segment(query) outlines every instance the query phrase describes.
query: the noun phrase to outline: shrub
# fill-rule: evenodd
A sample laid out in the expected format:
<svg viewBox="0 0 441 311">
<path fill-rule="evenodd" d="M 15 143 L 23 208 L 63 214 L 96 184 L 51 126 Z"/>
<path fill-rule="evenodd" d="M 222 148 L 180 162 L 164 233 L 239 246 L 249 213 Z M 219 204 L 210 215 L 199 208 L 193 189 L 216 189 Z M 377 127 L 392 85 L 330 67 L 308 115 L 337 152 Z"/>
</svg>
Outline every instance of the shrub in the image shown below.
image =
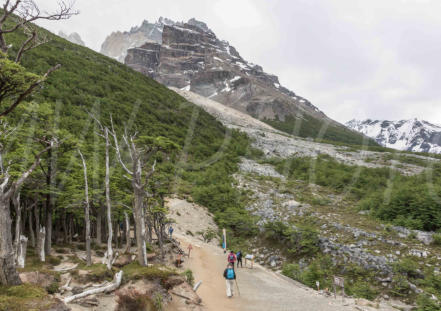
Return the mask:
<svg viewBox="0 0 441 311">
<path fill-rule="evenodd" d="M 315 288 L 317 280 L 318 281 L 319 281 L 322 287 L 325 285 L 325 274 L 324 272 L 317 261 L 315 261 L 309 265 L 307 269 L 303 271 L 300 278 L 301 282 L 308 286 L 312 288 Z"/>
<path fill-rule="evenodd" d="M 59 292 L 59 284 L 58 282 L 54 282 L 52 283 L 48 286 L 46 287 L 46 291 L 50 294 L 54 294 Z"/>
<path fill-rule="evenodd" d="M 202 232 L 198 232 L 198 234 L 202 236 L 204 240 L 204 242 L 208 243 L 212 241 L 217 235 L 216 231 L 210 228 Z"/>
<path fill-rule="evenodd" d="M 147 296 L 135 290 L 131 290 L 127 289 L 128 290 L 120 290 L 114 293 L 117 297 L 117 306 L 116 311 L 134 311 L 132 310 L 147 311 L 154 310 L 154 305 Z"/>
<path fill-rule="evenodd" d="M 412 278 L 416 278 L 421 277 L 421 273 L 419 273 L 417 267 L 418 267 L 417 263 L 413 260 L 409 258 L 405 258 L 396 263 L 394 263 L 393 268 L 396 273 L 399 273 L 407 276 Z"/>
<path fill-rule="evenodd" d="M 55 266 L 59 265 L 61 263 L 61 259 L 57 257 L 52 256 L 48 256 L 47 258 L 47 262 L 52 265 Z"/>
<path fill-rule="evenodd" d="M 192 270 L 188 269 L 187 269 L 182 273 L 185 277 L 188 284 L 189 283 L 192 287 L 194 284 L 194 278 Z"/>
<path fill-rule="evenodd" d="M 441 310 L 441 304 L 437 301 L 434 300 L 429 296 L 425 294 L 422 294 L 418 296 L 417 301 L 417 311 L 437 311 Z"/>
<path fill-rule="evenodd" d="M 391 285 L 392 285 L 391 292 L 394 296 L 401 298 L 407 297 L 410 291 L 410 286 L 407 280 L 404 276 L 400 275 L 398 275 L 393 278 Z"/>
<path fill-rule="evenodd" d="M 301 272 L 300 267 L 298 264 L 285 264 L 282 269 L 282 274 L 292 279 L 300 281 Z"/>
<path fill-rule="evenodd" d="M 145 248 L 147 252 L 147 254 L 149 254 L 153 253 L 154 250 L 152 244 L 148 243 L 145 243 Z"/>
<path fill-rule="evenodd" d="M 164 306 L 163 305 L 163 298 L 161 294 L 157 293 L 156 292 L 154 299 L 154 301 L 153 302 L 156 309 L 156 311 L 162 311 Z"/>
<path fill-rule="evenodd" d="M 264 234 L 266 238 L 273 242 L 285 247 L 288 253 L 296 257 L 309 256 L 315 255 L 319 250 L 319 239 L 317 231 L 312 227 L 308 225 L 290 226 L 280 222 L 273 222 L 265 224 L 265 230 Z"/>
<path fill-rule="evenodd" d="M 433 245 L 440 246 L 441 246 L 441 233 L 437 233 L 433 234 Z"/>
<path fill-rule="evenodd" d="M 97 256 L 102 257 L 104 257 L 105 253 L 104 252 L 100 250 L 96 250 L 95 252 Z"/>
<path fill-rule="evenodd" d="M 156 280 L 154 279 L 164 280 L 173 275 L 178 275 L 175 271 L 170 269 L 166 267 L 160 266 L 144 267 L 140 266 L 137 262 L 133 262 L 123 267 L 124 274 L 124 278 L 131 279 L 141 279 Z"/>
<path fill-rule="evenodd" d="M 362 281 L 356 281 L 350 288 L 350 290 L 355 297 L 360 298 L 364 298 L 369 300 L 373 300 L 377 297 L 378 293 L 377 289 L 372 288 L 368 282 Z"/>
</svg>

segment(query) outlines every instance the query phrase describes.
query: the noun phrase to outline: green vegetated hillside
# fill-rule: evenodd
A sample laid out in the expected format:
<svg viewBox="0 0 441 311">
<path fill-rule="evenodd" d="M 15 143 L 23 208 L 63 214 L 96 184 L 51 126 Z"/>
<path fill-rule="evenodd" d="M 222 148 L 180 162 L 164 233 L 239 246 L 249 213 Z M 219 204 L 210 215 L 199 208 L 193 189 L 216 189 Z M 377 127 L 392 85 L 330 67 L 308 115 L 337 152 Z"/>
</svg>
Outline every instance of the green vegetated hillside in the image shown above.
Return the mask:
<svg viewBox="0 0 441 311">
<path fill-rule="evenodd" d="M 428 171 L 412 176 L 406 176 L 388 168 L 370 168 L 343 164 L 328 155 L 322 155 L 315 159 L 308 157 L 298 157 L 284 160 L 276 159 L 268 161 L 273 164 L 279 172 L 287 174 L 288 178 L 303 180 L 322 186 L 327 187 L 339 194 L 345 194 L 354 199 L 359 210 L 370 210 L 374 216 L 384 221 L 409 228 L 430 231 L 436 231 L 441 229 L 441 212 L 439 199 L 441 195 L 441 164 L 437 162 L 431 165 L 427 162 L 421 159 L 402 155 L 398 157 L 403 163 L 417 164 L 428 167 Z"/>
<path fill-rule="evenodd" d="M 82 205 L 80 198 L 83 194 L 80 161 L 73 165 L 69 164 L 70 157 L 78 157 L 75 147 L 79 145 L 86 151 L 86 157 L 91 163 L 92 175 L 103 176 L 103 142 L 95 134 L 94 122 L 87 112 L 91 112 L 108 126 L 111 114 L 117 130 L 121 134 L 126 123 L 131 132 L 137 131 L 139 136 L 165 136 L 180 146 L 181 150 L 175 155 L 173 164 L 180 163 L 179 169 L 177 165 L 163 168 L 174 183 L 174 190 L 191 196 L 208 207 L 214 212 L 218 221 L 231 218 L 223 215 L 233 213 L 237 217 L 247 219 L 247 215 L 238 201 L 240 196 L 232 186 L 231 174 L 237 170 L 238 156 L 246 154 L 248 147 L 248 137 L 235 131 L 229 131 L 212 116 L 184 99 L 164 86 L 116 61 L 84 47 L 73 44 L 52 34 L 46 33 L 51 41 L 36 48 L 25 55 L 21 64 L 32 73 L 43 74 L 51 67 L 60 63 L 62 68 L 52 73 L 41 89 L 31 99 L 37 103 L 44 103 L 46 113 L 37 108 L 39 114 L 50 115 L 61 131 L 67 134 L 74 143 L 61 148 L 62 152 L 59 156 L 57 181 L 64 188 L 52 189 L 41 189 L 42 193 L 52 191 L 56 208 L 75 207 Z M 130 186 L 124 179 L 118 163 L 112 153 L 113 169 L 112 186 L 118 196 L 116 199 L 131 204 Z M 23 103 L 22 107 L 8 116 L 8 121 L 20 124 L 27 105 Z M 92 181 L 95 204 L 102 204 L 102 177 L 100 183 L 95 185 Z M 23 40 L 25 36 L 13 33 L 6 38 L 14 44 L 10 56 L 15 55 L 19 40 Z M 48 120 L 40 117 L 36 123 L 38 127 L 47 126 Z M 25 120 L 24 127 L 33 126 L 29 120 Z M 99 164 L 97 168 L 92 160 L 98 157 Z M 232 227 L 230 219 L 222 224 Z M 74 213 L 82 214 L 77 208 Z M 71 201 L 78 198 L 78 202 Z"/>
<path fill-rule="evenodd" d="M 353 145 L 360 145 L 379 146 L 374 140 L 334 122 L 327 123 L 324 121 L 308 115 L 304 115 L 300 118 L 288 117 L 283 121 L 276 119 L 272 120 L 266 119 L 263 121 L 279 130 L 302 137 L 328 141 L 331 143 L 343 143 Z"/>
</svg>

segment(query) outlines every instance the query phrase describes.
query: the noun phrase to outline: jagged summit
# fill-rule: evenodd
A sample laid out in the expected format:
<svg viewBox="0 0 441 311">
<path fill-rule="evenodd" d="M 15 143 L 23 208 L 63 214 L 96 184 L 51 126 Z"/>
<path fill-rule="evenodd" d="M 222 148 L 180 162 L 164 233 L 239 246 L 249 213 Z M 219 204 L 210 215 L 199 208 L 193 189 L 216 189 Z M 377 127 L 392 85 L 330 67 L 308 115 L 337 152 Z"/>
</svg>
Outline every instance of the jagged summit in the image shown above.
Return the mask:
<svg viewBox="0 0 441 311">
<path fill-rule="evenodd" d="M 374 139 L 380 144 L 384 146 L 400 150 L 420 152 L 441 153 L 441 126 L 433 124 L 429 122 L 415 118 L 407 120 L 392 121 L 384 120 L 374 120 L 370 119 L 364 120 L 356 120 L 354 119 L 346 123 L 348 127 Z"/>
<path fill-rule="evenodd" d="M 74 32 L 69 35 L 68 35 L 62 31 L 59 31 L 58 36 L 59 36 L 75 44 L 76 44 L 80 45 L 85 46 L 85 44 L 81 37 L 78 33 Z"/>
<path fill-rule="evenodd" d="M 328 139 L 359 143 L 363 140 L 361 135 L 328 118 L 325 114 L 307 100 L 282 85 L 276 75 L 265 72 L 262 66 L 246 61 L 228 41 L 219 39 L 206 23 L 193 18 L 185 22 L 177 22 L 161 17 L 157 22 L 151 23 L 145 20 L 139 27 L 134 27 L 128 32 L 117 32 L 108 36 L 102 46 L 101 52 L 120 61 L 163 84 L 196 93 L 248 114 L 291 134 L 297 121 L 301 122 L 302 126 L 299 136 L 316 138 L 324 122 L 329 123 L 328 131 L 323 138 Z"/>
</svg>

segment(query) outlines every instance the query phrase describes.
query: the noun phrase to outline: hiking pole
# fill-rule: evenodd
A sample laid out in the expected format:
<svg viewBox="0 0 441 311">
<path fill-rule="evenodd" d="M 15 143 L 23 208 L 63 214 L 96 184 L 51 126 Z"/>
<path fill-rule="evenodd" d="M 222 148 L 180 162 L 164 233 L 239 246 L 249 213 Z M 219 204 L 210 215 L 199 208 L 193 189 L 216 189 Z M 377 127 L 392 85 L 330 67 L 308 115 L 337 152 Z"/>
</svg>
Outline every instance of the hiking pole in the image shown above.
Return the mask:
<svg viewBox="0 0 441 311">
<path fill-rule="evenodd" d="M 236 286 L 238 291 L 239 297 L 241 296 L 238 284 L 236 278 L 235 280 Z"/>
</svg>

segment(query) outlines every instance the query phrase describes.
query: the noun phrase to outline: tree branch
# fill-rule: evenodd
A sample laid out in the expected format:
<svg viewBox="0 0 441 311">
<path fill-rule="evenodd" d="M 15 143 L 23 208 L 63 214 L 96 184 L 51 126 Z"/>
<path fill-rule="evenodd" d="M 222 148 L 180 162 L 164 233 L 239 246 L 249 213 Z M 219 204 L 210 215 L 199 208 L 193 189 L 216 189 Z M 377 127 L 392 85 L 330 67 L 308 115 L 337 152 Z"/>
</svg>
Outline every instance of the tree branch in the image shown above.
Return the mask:
<svg viewBox="0 0 441 311">
<path fill-rule="evenodd" d="M 34 83 L 26 90 L 21 94 L 19 96 L 12 105 L 2 112 L 0 114 L 0 118 L 5 116 L 9 114 L 12 111 L 24 100 L 33 92 L 33 90 L 46 80 L 49 75 L 54 71 L 58 70 L 61 66 L 62 65 L 58 64 L 57 65 L 49 69 L 45 74 L 42 79 L 40 79 L 36 82 Z"/>
<path fill-rule="evenodd" d="M 34 162 L 29 169 L 22 174 L 17 181 L 14 182 L 9 189 L 6 194 L 6 197 L 9 197 L 13 195 L 16 191 L 26 180 L 29 176 L 35 169 L 40 162 L 41 158 L 41 156 L 49 150 L 58 146 L 58 142 L 52 142 L 51 144 L 44 149 L 39 153 L 37 154 Z"/>
</svg>

